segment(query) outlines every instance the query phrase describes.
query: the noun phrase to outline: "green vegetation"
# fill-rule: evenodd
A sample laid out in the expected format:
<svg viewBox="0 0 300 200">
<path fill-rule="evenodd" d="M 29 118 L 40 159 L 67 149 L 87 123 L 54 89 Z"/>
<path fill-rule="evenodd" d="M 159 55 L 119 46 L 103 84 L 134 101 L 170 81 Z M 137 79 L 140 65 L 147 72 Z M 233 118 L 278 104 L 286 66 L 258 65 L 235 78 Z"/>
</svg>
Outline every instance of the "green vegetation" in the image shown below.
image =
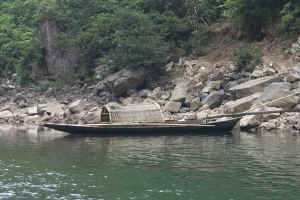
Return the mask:
<svg viewBox="0 0 300 200">
<path fill-rule="evenodd" d="M 233 52 L 231 59 L 233 63 L 237 66 L 239 71 L 246 70 L 252 71 L 254 68 L 256 66 L 262 63 L 262 57 L 263 55 L 260 49 L 256 48 L 252 48 L 248 45 L 247 44 L 243 44 L 238 48 L 236 48 Z"/>
<path fill-rule="evenodd" d="M 68 48 L 69 44 L 79 47 L 80 53 L 80 68 L 76 70 L 84 77 L 90 76 L 94 68 L 99 64 L 109 64 L 115 71 L 125 67 L 134 68 L 146 68 L 159 73 L 164 64 L 170 61 L 175 61 L 181 56 L 186 54 L 205 55 L 216 47 L 210 42 L 210 27 L 214 24 L 221 21 L 231 19 L 244 34 L 244 39 L 259 40 L 264 38 L 267 25 L 276 22 L 280 22 L 282 33 L 292 34 L 300 32 L 300 1 L 296 0 L 185 0 L 58 0 L 1 0 L 0 5 L 0 76 L 10 77 L 14 73 L 18 74 L 17 80 L 23 85 L 30 81 L 31 67 L 33 63 L 37 63 L 42 67 L 45 63 L 45 49 L 42 44 L 39 32 L 40 25 L 47 20 L 55 22 L 60 33 L 57 45 L 63 50 Z"/>
</svg>

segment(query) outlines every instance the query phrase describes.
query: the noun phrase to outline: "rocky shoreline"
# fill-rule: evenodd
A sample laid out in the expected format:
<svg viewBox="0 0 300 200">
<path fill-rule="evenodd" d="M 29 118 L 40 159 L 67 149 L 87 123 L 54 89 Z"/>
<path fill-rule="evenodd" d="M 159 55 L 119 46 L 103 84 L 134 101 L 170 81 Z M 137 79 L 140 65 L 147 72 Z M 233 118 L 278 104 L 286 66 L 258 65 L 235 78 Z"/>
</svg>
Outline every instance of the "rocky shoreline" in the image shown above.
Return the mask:
<svg viewBox="0 0 300 200">
<path fill-rule="evenodd" d="M 131 104 L 136 104 L 155 101 L 162 107 L 166 119 L 198 119 L 219 114 L 252 111 L 269 111 L 287 109 L 300 109 L 300 36 L 298 41 L 291 46 L 295 49 L 292 55 L 282 63 L 270 61 L 270 57 L 263 57 L 263 64 L 257 66 L 250 70 L 241 71 L 229 61 L 215 62 L 209 62 L 204 58 L 195 59 L 187 58 L 181 58 L 177 64 L 172 62 L 165 66 L 165 74 L 161 81 L 154 81 L 149 78 L 149 72 L 145 70 L 133 71 L 125 69 L 115 73 L 108 72 L 105 67 L 101 66 L 96 70 L 95 84 L 89 85 L 78 82 L 76 85 L 53 89 L 49 87 L 45 92 L 38 86 L 22 88 L 7 80 L 2 82 L 0 86 L 0 123 L 13 125 L 30 124 L 37 125 L 44 122 L 71 123 L 81 124 L 90 123 L 96 123 L 100 121 L 100 109 L 102 105 L 113 101 L 124 105 Z M 250 116 L 245 116 L 241 121 L 241 128 L 252 128 L 269 131 L 273 130 L 288 129 L 296 131 L 300 131 L 300 113 L 285 113 L 283 114 L 273 114 Z"/>
</svg>

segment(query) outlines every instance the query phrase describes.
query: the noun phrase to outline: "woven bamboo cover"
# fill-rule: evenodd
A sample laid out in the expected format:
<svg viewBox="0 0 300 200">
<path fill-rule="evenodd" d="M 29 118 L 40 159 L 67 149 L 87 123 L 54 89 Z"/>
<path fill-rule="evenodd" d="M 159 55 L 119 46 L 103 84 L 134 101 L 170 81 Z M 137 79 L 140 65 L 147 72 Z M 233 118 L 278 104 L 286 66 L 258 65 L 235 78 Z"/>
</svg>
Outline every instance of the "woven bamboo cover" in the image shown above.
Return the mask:
<svg viewBox="0 0 300 200">
<path fill-rule="evenodd" d="M 164 122 L 164 121 L 161 109 L 159 105 L 155 103 L 151 104 L 147 104 L 131 105 L 126 106 L 121 109 L 112 109 L 108 107 L 106 107 L 109 113 L 110 122 L 112 123 L 116 122 L 120 123 L 133 122 Z"/>
</svg>

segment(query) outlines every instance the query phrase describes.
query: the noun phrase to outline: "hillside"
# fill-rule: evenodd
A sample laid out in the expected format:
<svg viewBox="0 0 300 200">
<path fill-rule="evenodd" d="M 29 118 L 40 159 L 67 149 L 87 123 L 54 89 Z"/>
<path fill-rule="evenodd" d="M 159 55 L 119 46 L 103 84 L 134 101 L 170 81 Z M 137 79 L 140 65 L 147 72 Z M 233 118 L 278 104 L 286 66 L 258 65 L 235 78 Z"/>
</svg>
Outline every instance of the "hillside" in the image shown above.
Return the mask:
<svg viewBox="0 0 300 200">
<path fill-rule="evenodd" d="M 187 118 L 197 118 L 222 113 L 246 111 L 250 109 L 263 110 L 300 108 L 298 95 L 272 105 L 266 103 L 297 92 L 300 86 L 300 24 L 300 2 L 292 0 L 271 1 L 207 0 L 202 1 L 178 0 L 167 1 L 151 0 L 118 0 L 112 1 L 100 0 L 79 0 L 75 1 L 63 0 L 16 0 L 0 2 L 0 37 L 0 75 L 2 84 L 0 88 L 0 121 L 4 123 L 38 123 L 42 121 L 50 121 L 74 123 L 86 123 L 98 120 L 99 106 L 112 101 L 123 104 L 138 103 L 155 100 L 162 106 L 166 118 L 178 119 Z M 300 126 L 296 119 L 299 115 L 285 114 L 246 119 L 242 123 L 246 127 L 259 126 L 265 129 L 288 128 L 298 130 Z M 251 89 L 235 92 L 234 87 L 244 87 L 252 85 Z M 261 104 L 266 106 L 256 107 Z"/>
</svg>

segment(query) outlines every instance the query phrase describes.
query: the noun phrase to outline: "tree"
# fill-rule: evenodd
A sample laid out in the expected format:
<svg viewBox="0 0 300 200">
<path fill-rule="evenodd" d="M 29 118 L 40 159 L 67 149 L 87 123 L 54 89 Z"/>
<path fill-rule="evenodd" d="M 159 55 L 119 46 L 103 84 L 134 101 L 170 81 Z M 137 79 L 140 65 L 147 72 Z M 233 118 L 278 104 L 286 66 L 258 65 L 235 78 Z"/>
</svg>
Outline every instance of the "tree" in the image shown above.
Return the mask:
<svg viewBox="0 0 300 200">
<path fill-rule="evenodd" d="M 300 1 L 294 0 L 289 0 L 284 6 L 280 14 L 281 14 L 281 18 L 282 28 L 286 30 L 283 31 L 294 32 L 299 32 L 300 30 Z"/>
<path fill-rule="evenodd" d="M 5 1 L 0 3 L 0 48 L 0 64 L 1 74 L 7 76 L 13 72 L 17 72 L 19 76 L 19 80 L 23 82 L 28 76 L 30 68 L 30 64 L 33 62 L 37 62 L 40 60 L 41 54 L 40 55 L 41 46 L 40 42 L 37 36 L 37 23 L 36 19 L 38 14 L 36 12 L 37 10 L 35 6 L 37 5 L 35 0 L 29 0 L 25 1 L 17 0 L 12 2 Z"/>
<path fill-rule="evenodd" d="M 227 7 L 229 15 L 239 24 L 248 36 L 250 40 L 261 40 L 264 36 L 263 31 L 263 27 L 272 20 L 273 17 L 277 17 L 279 12 L 282 8 L 283 5 L 286 0 L 256 0 L 226 0 L 225 5 Z"/>
<path fill-rule="evenodd" d="M 165 64 L 167 60 L 168 45 L 164 40 L 164 35 L 157 31 L 158 27 L 152 22 L 150 17 L 140 12 L 134 12 L 130 9 L 124 8 L 116 11 L 114 14 L 110 15 L 100 14 L 97 18 L 98 35 L 100 36 L 99 40 L 99 44 L 103 44 L 103 57 L 106 58 L 101 60 L 114 65 L 118 68 L 127 67 L 135 68 L 142 67 L 146 67 L 154 71 L 158 71 L 162 64 Z"/>
</svg>

